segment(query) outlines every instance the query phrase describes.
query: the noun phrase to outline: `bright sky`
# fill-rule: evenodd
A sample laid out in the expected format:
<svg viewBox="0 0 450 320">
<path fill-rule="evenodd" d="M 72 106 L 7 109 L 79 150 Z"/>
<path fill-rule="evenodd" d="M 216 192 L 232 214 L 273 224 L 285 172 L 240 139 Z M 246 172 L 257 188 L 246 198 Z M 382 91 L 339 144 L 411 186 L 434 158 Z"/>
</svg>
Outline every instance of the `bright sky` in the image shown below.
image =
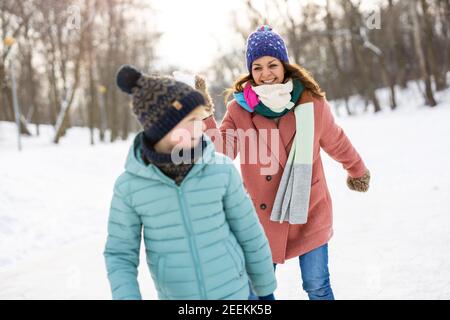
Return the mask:
<svg viewBox="0 0 450 320">
<path fill-rule="evenodd" d="M 158 0 L 151 3 L 157 11 L 157 27 L 163 34 L 158 47 L 157 54 L 161 59 L 161 63 L 179 65 L 186 69 L 186 71 L 200 71 L 208 66 L 219 53 L 219 43 L 226 44 L 234 42 L 233 30 L 231 23 L 230 13 L 234 8 L 238 8 L 242 5 L 242 1 L 238 0 L 217 1 L 213 0 L 168 0 Z"/>
<path fill-rule="evenodd" d="M 163 34 L 156 52 L 160 59 L 159 65 L 176 65 L 186 71 L 197 72 L 204 71 L 219 54 L 221 47 L 228 51 L 234 45 L 244 45 L 236 42 L 237 38 L 232 24 L 231 11 L 246 10 L 244 0 L 155 0 L 150 3 L 156 11 L 156 26 Z M 362 0 L 363 7 L 367 8 L 377 4 L 380 0 Z M 327 0 L 308 0 L 324 5 Z M 306 0 L 290 0 L 291 5 L 297 6 L 299 1 Z M 264 4 L 264 0 L 256 0 L 256 6 Z"/>
</svg>

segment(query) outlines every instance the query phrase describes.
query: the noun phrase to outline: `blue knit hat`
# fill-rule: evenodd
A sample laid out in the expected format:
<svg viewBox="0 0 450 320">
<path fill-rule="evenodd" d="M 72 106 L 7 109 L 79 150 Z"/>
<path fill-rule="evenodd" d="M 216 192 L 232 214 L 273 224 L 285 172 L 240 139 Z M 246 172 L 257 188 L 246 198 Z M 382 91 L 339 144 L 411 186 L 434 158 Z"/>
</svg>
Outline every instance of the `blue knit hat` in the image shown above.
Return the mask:
<svg viewBox="0 0 450 320">
<path fill-rule="evenodd" d="M 280 35 L 274 31 L 273 31 L 271 27 L 267 25 L 263 25 L 254 32 L 250 34 L 247 40 L 247 48 L 246 52 L 247 66 L 250 73 L 251 71 L 252 62 L 261 57 L 266 56 L 271 56 L 276 58 L 284 62 L 288 63 L 289 61 L 286 47 L 284 42 Z"/>
</svg>

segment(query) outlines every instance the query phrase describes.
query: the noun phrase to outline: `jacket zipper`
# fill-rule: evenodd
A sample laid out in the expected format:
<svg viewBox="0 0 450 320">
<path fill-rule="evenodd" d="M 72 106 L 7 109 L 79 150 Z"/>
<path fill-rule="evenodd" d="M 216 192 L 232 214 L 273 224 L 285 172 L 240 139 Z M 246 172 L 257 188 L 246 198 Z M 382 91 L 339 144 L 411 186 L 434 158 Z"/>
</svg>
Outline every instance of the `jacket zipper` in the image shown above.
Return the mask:
<svg viewBox="0 0 450 320">
<path fill-rule="evenodd" d="M 179 196 L 179 200 L 182 212 L 182 217 L 184 222 L 185 228 L 186 226 L 188 232 L 189 240 L 190 247 L 194 257 L 194 264 L 195 262 L 194 269 L 195 269 L 197 278 L 199 282 L 199 288 L 201 293 L 202 299 L 207 299 L 205 287 L 203 282 L 203 278 L 200 264 L 200 260 L 198 254 L 196 242 L 193 236 L 193 232 L 192 223 L 189 216 L 185 213 L 186 209 L 185 199 L 182 191 L 180 187 L 177 187 L 178 194 Z"/>
</svg>

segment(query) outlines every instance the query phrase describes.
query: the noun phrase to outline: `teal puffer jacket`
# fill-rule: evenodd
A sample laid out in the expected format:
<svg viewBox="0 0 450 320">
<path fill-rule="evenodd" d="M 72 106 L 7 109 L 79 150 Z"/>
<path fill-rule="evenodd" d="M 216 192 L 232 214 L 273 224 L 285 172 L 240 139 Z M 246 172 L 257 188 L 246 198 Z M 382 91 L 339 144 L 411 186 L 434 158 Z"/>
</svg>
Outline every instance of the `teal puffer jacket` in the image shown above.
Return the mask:
<svg viewBox="0 0 450 320">
<path fill-rule="evenodd" d="M 273 292 L 276 286 L 271 253 L 269 245 L 252 203 L 243 186 L 240 176 L 230 158 L 215 152 L 214 145 L 208 137 L 204 136 L 207 144 L 202 157 L 195 164 L 179 186 L 153 165 L 145 165 L 141 158 L 140 132 L 135 139 L 128 156 L 124 173 L 118 178 L 115 184 L 108 225 L 108 235 L 104 253 L 113 299 L 141 299 L 137 276 L 141 236 L 144 240 L 148 266 L 160 299 L 247 299 L 249 292 L 249 279 L 255 293 L 261 297 Z"/>
</svg>

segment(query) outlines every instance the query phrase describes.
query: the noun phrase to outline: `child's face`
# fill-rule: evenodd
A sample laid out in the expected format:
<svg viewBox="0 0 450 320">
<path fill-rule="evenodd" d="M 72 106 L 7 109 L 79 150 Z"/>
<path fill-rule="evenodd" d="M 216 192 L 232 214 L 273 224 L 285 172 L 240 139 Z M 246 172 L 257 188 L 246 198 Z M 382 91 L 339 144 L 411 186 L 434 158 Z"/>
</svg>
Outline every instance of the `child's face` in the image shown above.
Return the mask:
<svg viewBox="0 0 450 320">
<path fill-rule="evenodd" d="M 181 121 L 158 142 L 166 145 L 169 149 L 173 149 L 176 145 L 177 148 L 190 149 L 198 144 L 205 129 L 205 125 L 204 125 L 202 120 L 205 115 L 204 106 L 199 106 L 188 114 L 185 118 Z"/>
<path fill-rule="evenodd" d="M 257 85 L 270 84 L 279 84 L 283 83 L 285 70 L 283 65 L 279 59 L 269 56 L 265 56 L 255 60 L 252 64 L 252 68 L 251 73 L 254 80 Z"/>
</svg>

